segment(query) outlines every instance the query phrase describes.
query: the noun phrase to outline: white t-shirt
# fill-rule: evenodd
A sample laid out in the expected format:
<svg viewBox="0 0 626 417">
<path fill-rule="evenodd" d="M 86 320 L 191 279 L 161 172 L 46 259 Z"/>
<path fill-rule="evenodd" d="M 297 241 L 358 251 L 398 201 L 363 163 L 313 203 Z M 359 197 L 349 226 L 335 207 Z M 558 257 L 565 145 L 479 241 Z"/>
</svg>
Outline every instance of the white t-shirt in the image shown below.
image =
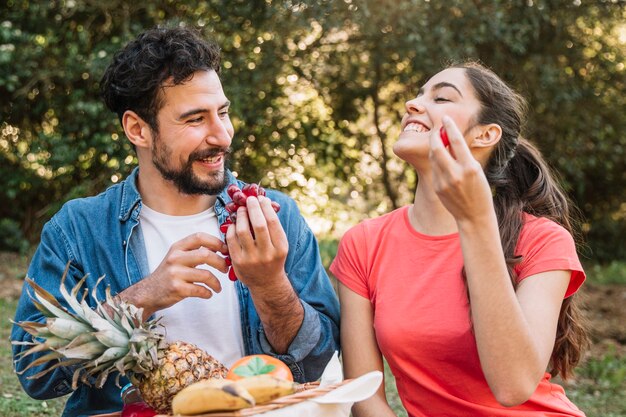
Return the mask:
<svg viewBox="0 0 626 417">
<path fill-rule="evenodd" d="M 160 323 L 165 327 L 166 341 L 170 342 L 180 340 L 195 344 L 228 367 L 235 361 L 244 355 L 244 351 L 239 302 L 234 282 L 230 281 L 226 274 L 204 264 L 197 267 L 210 270 L 220 281 L 222 289 L 221 293 L 214 293 L 211 299 L 187 298 L 168 308 L 156 312 L 156 316 L 162 316 Z M 144 204 L 140 214 L 140 222 L 145 243 L 149 267 L 151 273 L 160 265 L 172 244 L 196 232 L 205 232 L 221 239 L 217 217 L 213 208 L 197 214 L 186 216 L 171 216 L 154 211 Z"/>
</svg>

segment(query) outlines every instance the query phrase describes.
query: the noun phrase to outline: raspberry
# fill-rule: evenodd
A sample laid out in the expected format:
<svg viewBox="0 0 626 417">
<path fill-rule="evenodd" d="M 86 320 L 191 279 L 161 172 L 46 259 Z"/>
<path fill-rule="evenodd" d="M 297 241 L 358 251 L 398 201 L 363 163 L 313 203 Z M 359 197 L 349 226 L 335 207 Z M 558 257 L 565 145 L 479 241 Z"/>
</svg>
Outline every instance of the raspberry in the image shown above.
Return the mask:
<svg viewBox="0 0 626 417">
<path fill-rule="evenodd" d="M 236 204 L 233 200 L 225 205 L 225 209 L 230 213 L 232 213 L 236 212 L 239 206 L 240 205 Z"/>
<path fill-rule="evenodd" d="M 258 193 L 259 187 L 257 184 L 253 183 L 249 184 L 247 184 L 243 187 L 242 191 L 245 195 L 249 197 L 253 196 L 254 197 L 258 197 Z"/>
<path fill-rule="evenodd" d="M 232 198 L 233 202 L 239 206 L 245 206 L 247 197 L 242 191 L 238 190 L 233 194 Z"/>
<path fill-rule="evenodd" d="M 444 147 L 448 147 L 450 144 L 448 136 L 444 127 L 443 125 L 440 129 L 440 136 L 443 143 Z"/>
<path fill-rule="evenodd" d="M 228 217 L 225 222 L 221 224 L 219 228 L 221 233 L 226 234 L 228 228 L 232 223 Z"/>
<path fill-rule="evenodd" d="M 238 279 L 236 275 L 233 267 L 231 265 L 229 268 L 228 274 L 228 278 L 232 281 L 237 281 L 237 279 Z"/>
<path fill-rule="evenodd" d="M 237 185 L 237 184 L 232 183 L 234 184 L 230 184 L 227 188 L 227 193 L 232 200 L 235 192 L 240 191 L 241 191 Z"/>
</svg>

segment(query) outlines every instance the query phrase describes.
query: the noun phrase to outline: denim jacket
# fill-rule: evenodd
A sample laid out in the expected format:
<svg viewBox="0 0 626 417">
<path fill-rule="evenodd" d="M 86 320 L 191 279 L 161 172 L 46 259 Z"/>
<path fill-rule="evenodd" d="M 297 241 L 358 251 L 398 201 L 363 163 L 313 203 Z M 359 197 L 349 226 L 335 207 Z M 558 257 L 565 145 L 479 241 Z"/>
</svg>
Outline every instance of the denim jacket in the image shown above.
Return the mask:
<svg viewBox="0 0 626 417">
<path fill-rule="evenodd" d="M 150 274 L 139 219 L 142 203 L 136 184 L 138 167 L 127 179 L 96 196 L 73 200 L 67 203 L 43 228 L 40 243 L 32 259 L 27 275 L 65 305 L 59 290 L 60 280 L 66 265 L 70 262 L 69 272 L 65 282 L 67 289 L 72 287 L 87 273 L 86 287 L 93 289 L 99 276 L 105 275 L 104 285 L 97 286 L 97 299 L 104 300 L 106 286 L 110 286 L 112 294 L 116 294 Z M 322 265 L 316 239 L 292 199 L 275 190 L 267 190 L 267 196 L 280 204 L 279 218 L 289 241 L 289 250 L 285 266 L 285 270 L 304 308 L 304 320 L 286 354 L 276 354 L 267 339 L 247 287 L 237 280 L 236 285 L 239 301 L 245 354 L 264 353 L 277 357 L 289 365 L 297 382 L 317 380 L 334 352 L 339 349 L 339 307 L 335 292 Z M 60 367 L 37 379 L 27 379 L 52 364 L 35 366 L 18 377 L 27 394 L 38 399 L 47 399 L 70 394 L 63 416 L 82 416 L 121 410 L 120 389 L 115 383 L 116 374 L 111 374 L 102 389 L 81 384 L 72 392 L 71 385 L 73 369 Z M 16 313 L 15 321 L 44 321 L 44 317 L 34 306 L 28 294 L 34 291 L 25 283 Z M 223 208 L 230 199 L 225 191 L 216 198 L 215 209 L 220 225 L 229 213 Z M 14 341 L 30 340 L 31 336 L 14 324 L 11 337 Z M 42 354 L 35 354 L 15 363 L 16 371 L 20 371 Z M 29 346 L 13 345 L 14 359 Z M 229 183 L 244 185 L 228 172 Z M 120 382 L 122 386 L 128 381 L 123 377 Z"/>
</svg>

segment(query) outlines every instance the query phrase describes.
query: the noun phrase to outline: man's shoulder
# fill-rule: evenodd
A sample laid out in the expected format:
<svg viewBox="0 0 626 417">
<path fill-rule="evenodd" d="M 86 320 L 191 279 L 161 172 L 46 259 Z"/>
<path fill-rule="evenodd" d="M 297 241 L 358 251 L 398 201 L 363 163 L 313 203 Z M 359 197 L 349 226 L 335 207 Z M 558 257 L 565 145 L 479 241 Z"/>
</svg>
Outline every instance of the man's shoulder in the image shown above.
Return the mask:
<svg viewBox="0 0 626 417">
<path fill-rule="evenodd" d="M 80 218 L 95 219 L 111 215 L 114 211 L 117 217 L 119 213 L 123 198 L 125 183 L 121 182 L 113 185 L 96 195 L 77 198 L 68 201 L 63 204 L 61 208 L 53 217 L 54 221 L 61 222 L 75 220 Z"/>
</svg>

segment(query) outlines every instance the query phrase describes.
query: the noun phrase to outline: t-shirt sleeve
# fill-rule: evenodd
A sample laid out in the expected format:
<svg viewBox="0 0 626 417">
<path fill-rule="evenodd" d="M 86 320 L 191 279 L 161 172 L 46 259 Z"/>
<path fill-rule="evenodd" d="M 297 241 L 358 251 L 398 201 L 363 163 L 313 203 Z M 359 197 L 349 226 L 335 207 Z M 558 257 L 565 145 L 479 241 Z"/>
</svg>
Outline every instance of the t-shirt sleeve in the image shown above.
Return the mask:
<svg viewBox="0 0 626 417">
<path fill-rule="evenodd" d="M 362 223 L 348 230 L 344 235 L 339 244 L 337 254 L 329 269 L 334 276 L 344 285 L 356 293 L 366 298 L 370 299 L 367 277 L 365 236 Z"/>
<path fill-rule="evenodd" d="M 540 273 L 553 270 L 571 270 L 570 282 L 565 294 L 565 299 L 577 291 L 585 280 L 585 274 L 577 254 L 575 243 L 570 233 L 564 228 L 551 220 L 539 218 L 534 218 L 528 221 L 521 233 L 516 252 L 524 258 L 516 269 L 518 283 L 530 276 Z"/>
</svg>

